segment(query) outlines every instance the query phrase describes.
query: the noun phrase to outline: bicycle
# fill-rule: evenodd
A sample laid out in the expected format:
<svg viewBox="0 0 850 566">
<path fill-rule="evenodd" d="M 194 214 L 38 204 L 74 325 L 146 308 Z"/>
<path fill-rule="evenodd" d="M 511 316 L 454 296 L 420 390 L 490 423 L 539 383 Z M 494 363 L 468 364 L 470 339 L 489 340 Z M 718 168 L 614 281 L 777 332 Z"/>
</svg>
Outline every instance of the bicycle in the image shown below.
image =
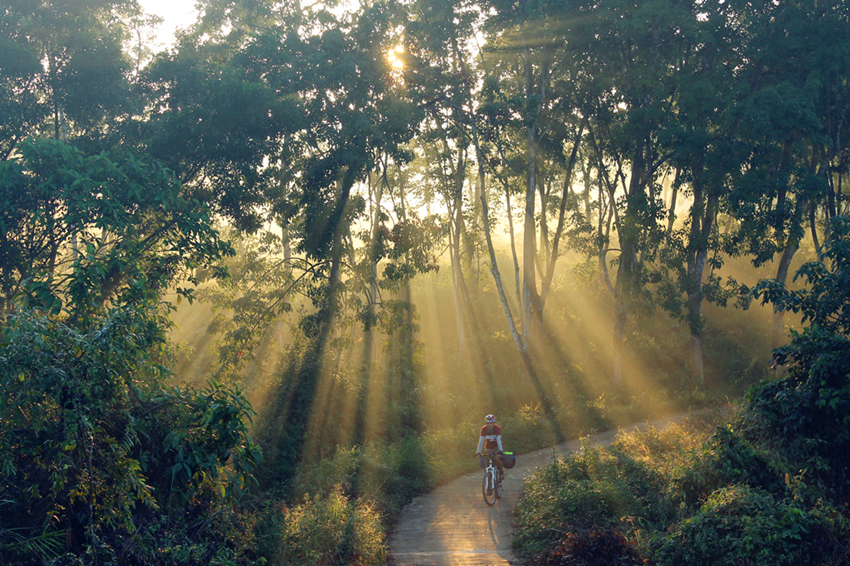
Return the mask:
<svg viewBox="0 0 850 566">
<path fill-rule="evenodd" d="M 484 454 L 479 454 L 487 459 L 487 464 L 484 469 L 484 473 L 482 485 L 482 492 L 485 503 L 489 506 L 493 506 L 497 499 L 501 498 L 503 489 L 502 480 L 499 476 L 499 471 L 493 460 L 496 456 L 491 456 Z"/>
</svg>

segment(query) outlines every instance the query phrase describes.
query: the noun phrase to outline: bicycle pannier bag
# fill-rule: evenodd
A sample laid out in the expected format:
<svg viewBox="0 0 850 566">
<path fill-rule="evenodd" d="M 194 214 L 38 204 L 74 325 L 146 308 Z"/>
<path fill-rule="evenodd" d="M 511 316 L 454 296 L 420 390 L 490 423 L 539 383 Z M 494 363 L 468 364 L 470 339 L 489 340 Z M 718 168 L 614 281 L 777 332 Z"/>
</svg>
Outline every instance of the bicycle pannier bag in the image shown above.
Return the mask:
<svg viewBox="0 0 850 566">
<path fill-rule="evenodd" d="M 516 462 L 515 455 L 511 452 L 505 452 L 502 456 L 502 460 L 504 468 L 510 469 L 514 467 Z"/>
</svg>

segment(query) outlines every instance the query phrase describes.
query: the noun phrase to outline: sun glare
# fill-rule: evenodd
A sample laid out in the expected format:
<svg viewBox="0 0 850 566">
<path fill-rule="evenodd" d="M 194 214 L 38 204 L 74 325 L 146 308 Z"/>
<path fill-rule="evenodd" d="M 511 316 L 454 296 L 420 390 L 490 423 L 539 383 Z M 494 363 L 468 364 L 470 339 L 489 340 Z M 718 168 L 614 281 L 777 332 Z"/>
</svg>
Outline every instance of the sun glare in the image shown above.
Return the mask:
<svg viewBox="0 0 850 566">
<path fill-rule="evenodd" d="M 402 70 L 404 67 L 404 63 L 401 57 L 404 51 L 404 47 L 402 45 L 398 45 L 387 53 L 387 58 L 391 66 L 395 70 Z"/>
</svg>

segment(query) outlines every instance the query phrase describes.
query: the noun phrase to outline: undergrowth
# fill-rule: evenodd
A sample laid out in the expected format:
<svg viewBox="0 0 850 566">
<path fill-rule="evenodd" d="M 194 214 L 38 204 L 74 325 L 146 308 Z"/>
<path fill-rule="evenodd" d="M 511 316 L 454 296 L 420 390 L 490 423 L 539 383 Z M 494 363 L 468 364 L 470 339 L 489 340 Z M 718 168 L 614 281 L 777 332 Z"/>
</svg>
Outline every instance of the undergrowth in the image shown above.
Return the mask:
<svg viewBox="0 0 850 566">
<path fill-rule="evenodd" d="M 835 565 L 850 563 L 848 501 L 814 481 L 823 474 L 785 453 L 771 451 L 755 438 L 752 417 L 740 412 L 731 413 L 727 410 L 703 411 L 669 427 L 621 435 L 609 448 L 584 443 L 581 451 L 567 458 L 559 457 L 529 477 L 516 508 L 515 550 L 529 562 L 537 565 L 606 566 L 613 564 L 652 564 L 670 566 L 707 564 L 735 566 L 743 564 L 772 565 L 816 564 Z"/>
</svg>

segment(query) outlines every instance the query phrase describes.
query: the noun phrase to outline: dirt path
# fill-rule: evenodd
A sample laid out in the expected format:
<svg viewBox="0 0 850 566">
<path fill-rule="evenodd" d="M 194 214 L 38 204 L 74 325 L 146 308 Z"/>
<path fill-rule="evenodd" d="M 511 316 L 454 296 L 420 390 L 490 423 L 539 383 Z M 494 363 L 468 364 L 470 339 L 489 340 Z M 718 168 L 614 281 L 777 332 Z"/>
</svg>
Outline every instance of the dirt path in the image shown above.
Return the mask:
<svg viewBox="0 0 850 566">
<path fill-rule="evenodd" d="M 534 451 L 518 456 L 515 468 L 506 471 L 505 485 L 502 498 L 491 508 L 486 505 L 481 494 L 482 472 L 478 471 L 466 475 L 429 493 L 416 498 L 404 508 L 396 525 L 389 537 L 390 563 L 396 566 L 480 566 L 520 564 L 511 551 L 512 525 L 512 509 L 518 498 L 523 480 L 537 467 L 548 462 L 556 455 L 566 455 L 580 449 L 580 443 L 577 439 L 548 448 Z M 648 425 L 661 429 L 682 417 L 678 415 L 627 427 L 621 430 L 642 430 Z M 591 441 L 601 444 L 609 444 L 615 439 L 618 429 L 592 435 Z"/>
</svg>

